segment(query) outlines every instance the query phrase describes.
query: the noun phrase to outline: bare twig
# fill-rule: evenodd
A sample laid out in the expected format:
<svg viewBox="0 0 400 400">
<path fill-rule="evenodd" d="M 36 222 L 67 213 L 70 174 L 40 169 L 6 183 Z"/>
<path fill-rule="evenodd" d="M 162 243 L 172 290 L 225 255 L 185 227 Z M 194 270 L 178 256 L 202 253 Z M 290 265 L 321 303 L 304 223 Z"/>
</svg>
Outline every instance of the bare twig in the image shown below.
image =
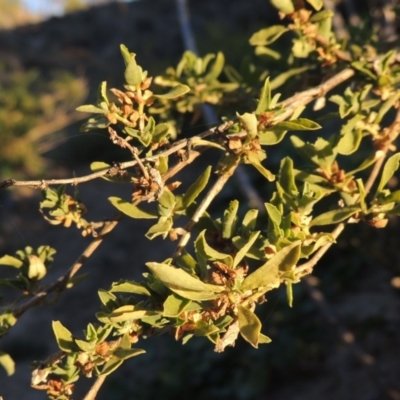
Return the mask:
<svg viewBox="0 0 400 400">
<path fill-rule="evenodd" d="M 103 240 L 117 225 L 122 215 L 118 215 L 112 220 L 107 222 L 99 234 L 89 245 L 70 268 L 67 273 L 58 279 L 46 289 L 38 293 L 24 304 L 18 307 L 13 310 L 13 314 L 17 319 L 29 309 L 39 304 L 48 296 L 52 293 L 64 289 L 68 282 L 81 268 L 84 263 L 94 252 L 99 246 Z"/>
<path fill-rule="evenodd" d="M 79 177 L 60 179 L 39 180 L 25 181 L 18 181 L 11 178 L 0 183 L 0 189 L 5 189 L 12 186 L 27 186 L 36 189 L 44 189 L 49 186 L 57 185 L 70 184 L 74 186 L 86 182 L 105 176 L 113 176 L 115 170 L 115 166 L 113 166 L 107 169 Z M 203 132 L 189 139 L 184 139 L 175 143 L 168 149 L 161 152 L 154 156 L 143 158 L 141 162 L 151 161 L 155 161 L 161 157 L 170 155 L 188 147 L 188 144 L 196 139 L 202 139 L 212 135 L 217 132 L 225 130 L 228 123 L 224 123 L 220 125 Z M 137 161 L 135 159 L 130 161 L 118 163 L 118 169 L 123 170 L 137 165 Z"/>
<path fill-rule="evenodd" d="M 296 272 L 301 272 L 305 274 L 310 274 L 317 263 L 329 249 L 332 245 L 335 242 L 329 242 L 317 250 L 317 252 L 313 255 L 311 259 L 300 266 L 296 268 Z M 341 234 L 345 227 L 345 223 L 341 223 L 331 232 L 332 238 L 337 239 L 340 234 Z"/>
<path fill-rule="evenodd" d="M 99 375 L 96 380 L 88 392 L 83 399 L 84 400 L 93 400 L 95 399 L 97 394 L 104 382 L 107 376 L 108 375 Z"/>
<path fill-rule="evenodd" d="M 227 171 L 223 172 L 205 196 L 190 220 L 184 228 L 185 232 L 181 238 L 178 245 L 176 250 L 173 256 L 174 259 L 180 255 L 183 249 L 187 244 L 191 236 L 191 232 L 196 224 L 207 209 L 213 200 L 222 189 L 225 185 L 234 172 L 238 165 L 239 158 L 236 163 Z"/>
</svg>

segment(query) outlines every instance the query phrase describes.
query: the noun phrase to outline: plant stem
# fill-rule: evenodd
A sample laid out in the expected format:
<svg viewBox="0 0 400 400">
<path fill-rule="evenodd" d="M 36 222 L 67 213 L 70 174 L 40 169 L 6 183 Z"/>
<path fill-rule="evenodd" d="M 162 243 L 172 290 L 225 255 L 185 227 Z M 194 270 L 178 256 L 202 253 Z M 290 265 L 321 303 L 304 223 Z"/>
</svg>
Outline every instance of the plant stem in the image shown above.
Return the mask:
<svg viewBox="0 0 400 400">
<path fill-rule="evenodd" d="M 107 376 L 108 375 L 99 375 L 96 380 L 88 392 L 83 399 L 84 400 L 93 400 L 95 399 L 97 394 L 104 382 Z"/>
</svg>

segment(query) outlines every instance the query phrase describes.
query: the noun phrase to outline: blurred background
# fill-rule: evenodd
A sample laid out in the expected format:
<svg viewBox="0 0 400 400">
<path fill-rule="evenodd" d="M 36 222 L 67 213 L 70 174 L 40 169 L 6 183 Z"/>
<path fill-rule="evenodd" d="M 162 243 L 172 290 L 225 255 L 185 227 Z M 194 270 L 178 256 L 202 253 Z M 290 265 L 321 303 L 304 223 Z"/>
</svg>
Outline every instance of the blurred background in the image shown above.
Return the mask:
<svg viewBox="0 0 400 400">
<path fill-rule="evenodd" d="M 284 291 L 273 291 L 263 307 L 262 318 L 265 331 L 274 341 L 256 350 L 241 342 L 217 355 L 208 341 L 194 340 L 183 346 L 171 337 L 155 338 L 139 344 L 148 353 L 126 363 L 106 381 L 97 399 L 133 399 L 137 400 L 189 398 L 193 399 L 268 400 L 365 400 L 400 399 L 400 291 L 397 279 L 400 273 L 399 222 L 391 219 L 388 229 L 380 231 L 368 226 L 350 226 L 319 265 L 308 284 L 296 285 L 294 309 L 288 309 Z M 99 83 L 106 80 L 112 88 L 122 84 L 123 64 L 119 50 L 121 42 L 137 55 L 138 63 L 154 75 L 177 63 L 185 50 L 174 0 L 139 0 L 130 2 L 89 0 L 0 0 L 0 181 L 9 178 L 21 179 L 80 176 L 90 172 L 89 163 L 96 160 L 115 161 L 118 157 L 107 136 L 99 132 L 81 134 L 78 129 L 88 115 L 75 112 L 76 106 L 94 101 Z M 125 219 L 86 264 L 83 271 L 89 274 L 84 282 L 64 294 L 56 303 L 28 311 L 0 343 L 1 350 L 11 354 L 17 364 L 16 374 L 9 379 L 0 369 L 0 394 L 5 400 L 44 399 L 46 394 L 29 389 L 31 363 L 48 357 L 56 348 L 51 329 L 51 320 L 61 320 L 75 335 L 79 335 L 98 309 L 97 288 L 109 288 L 112 281 L 140 277 L 145 261 L 166 259 L 173 245 L 162 240 L 148 241 L 141 236 L 148 226 L 146 222 Z M 11 254 L 26 246 L 49 245 L 57 249 L 54 265 L 47 279 L 50 283 L 67 270 L 89 242 L 77 230 L 48 225 L 38 211 L 39 192 L 24 188 L 0 191 L 0 255 Z M 196 41 L 201 55 L 222 50 L 230 65 L 239 65 L 244 56 L 253 56 L 247 39 L 256 31 L 279 20 L 267 0 L 188 0 Z M 399 6 L 398 1 L 325 1 L 325 7 L 339 10 L 334 26 L 340 37 L 373 33 L 389 43 L 388 48 L 398 47 L 399 20 L 393 9 Z M 129 198 L 132 189 L 124 185 L 113 185 L 101 180 L 79 186 L 80 197 L 89 209 L 88 219 L 98 220 L 114 214 L 106 199 L 111 194 Z M 215 210 L 221 209 L 233 197 L 245 202 L 237 182 L 226 189 L 218 199 Z M 78 384 L 76 399 L 81 398 L 91 383 L 87 380 Z M 187 136 L 208 126 L 200 120 L 195 127 L 186 127 Z M 200 161 L 192 167 L 197 170 L 206 167 Z M 282 155 L 274 154 L 271 163 Z M 190 171 L 182 178 L 190 180 Z"/>
</svg>

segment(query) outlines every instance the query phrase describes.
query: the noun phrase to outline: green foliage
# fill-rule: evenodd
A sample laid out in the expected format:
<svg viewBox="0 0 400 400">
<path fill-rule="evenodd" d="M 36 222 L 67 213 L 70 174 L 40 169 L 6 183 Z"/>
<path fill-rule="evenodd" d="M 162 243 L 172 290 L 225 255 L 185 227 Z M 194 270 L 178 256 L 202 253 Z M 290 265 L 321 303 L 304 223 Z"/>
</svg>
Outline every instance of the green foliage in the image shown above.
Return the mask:
<svg viewBox="0 0 400 400">
<path fill-rule="evenodd" d="M 309 0 L 307 9 L 289 0 L 272 2 L 289 21 L 287 26 L 273 26 L 255 33 L 250 40 L 257 55 L 281 58 L 285 68 L 275 77 L 258 76 L 258 102 L 236 102 L 234 114 L 226 112 L 220 125 L 192 138 L 174 141 L 178 132 L 175 113 L 199 112 L 202 104 L 222 105 L 226 94 L 240 89 L 238 82 L 223 82 L 224 56 L 220 53 L 198 57 L 187 51 L 176 68 L 170 68 L 153 82 L 167 90 L 158 95 L 152 87 L 153 79 L 137 62 L 136 55 L 121 44 L 122 57 L 125 63 L 125 84 L 122 89 L 107 89 L 106 82 L 101 83 L 97 103 L 80 106 L 78 110 L 95 114 L 82 128 L 82 133 L 97 127 L 107 129 L 112 143 L 124 149 L 130 157 L 129 161 L 111 166 L 100 160 L 90 165 L 95 176 L 107 179 L 111 183 L 124 182 L 132 185 L 132 199 L 111 196 L 108 200 L 122 215 L 135 219 L 156 219 L 145 235 L 150 241 L 158 236 L 179 241 L 174 253 L 166 260 L 149 261 L 141 282 L 124 280 L 112 284 L 109 290 L 99 289 L 101 307 L 96 316 L 100 324 L 88 324 L 83 339 L 79 339 L 58 321 L 53 322 L 53 330 L 62 356 L 55 361 L 49 361 L 34 371 L 34 386 L 45 383 L 50 398 L 69 399 L 79 376 L 108 376 L 128 359 L 145 352 L 134 346 L 139 340 L 167 332 L 184 343 L 196 337 L 205 337 L 218 353 L 233 345 L 240 336 L 254 348 L 272 341 L 262 333 L 263 324 L 258 316 L 260 306 L 274 289 L 285 285 L 289 307 L 293 307 L 293 286 L 310 273 L 322 254 L 334 243 L 346 224 L 365 222 L 377 228 L 385 227 L 389 215 L 400 215 L 400 190 L 391 191 L 390 182 L 399 167 L 400 153 L 396 153 L 383 163 L 399 133 L 399 69 L 396 54 L 392 51 L 375 58 L 361 57 L 356 48 L 346 53 L 332 31 L 332 12 L 322 9 L 322 0 Z M 213 217 L 206 210 L 235 172 L 239 165 L 246 165 L 259 173 L 272 192 L 270 199 L 263 199 L 265 210 L 241 209 L 238 199 L 231 201 L 219 216 Z M 88 222 L 82 217 L 86 209 L 76 196 L 66 195 L 65 185 L 53 191 L 42 181 L 44 199 L 39 206 L 46 220 L 53 225 L 76 226 L 86 235 L 102 238 L 107 224 Z M 35 282 L 42 278 L 55 250 L 43 246 L 35 253 L 29 247 L 13 256 L 2 256 L 0 263 L 20 270 L 18 277 L 25 291 L 35 297 Z M 321 84 L 317 88 L 301 87 L 302 91 L 279 103 L 281 93 L 272 93 L 299 71 L 319 70 Z M 205 167 L 185 190 L 173 178 L 179 171 L 211 148 L 220 154 L 219 163 Z M 318 106 L 313 115 L 306 107 L 310 102 L 339 87 L 330 98 L 334 112 L 325 114 Z M 268 162 L 268 156 L 285 144 L 305 160 L 297 169 L 297 156 L 291 152 L 280 160 L 279 168 Z M 6 332 L 20 316 L 10 307 L 2 315 L 2 332 Z M 291 35 L 292 47 L 279 52 L 270 47 L 284 35 Z M 10 360 L 2 353 L 0 359 L 9 374 L 13 371 Z M 325 120 L 335 121 L 327 136 L 323 131 Z M 383 167 L 375 192 L 370 189 Z M 340 85 L 352 77 L 351 88 Z M 146 209 L 138 206 L 144 201 L 151 204 Z M 397 113 L 395 120 L 389 126 L 387 120 Z M 253 103 L 253 107 L 245 108 L 241 105 Z M 328 230 L 330 225 L 337 225 L 333 231 Z M 64 284 L 72 283 L 67 275 Z M 289 140 L 282 142 L 287 134 L 291 135 Z"/>
</svg>

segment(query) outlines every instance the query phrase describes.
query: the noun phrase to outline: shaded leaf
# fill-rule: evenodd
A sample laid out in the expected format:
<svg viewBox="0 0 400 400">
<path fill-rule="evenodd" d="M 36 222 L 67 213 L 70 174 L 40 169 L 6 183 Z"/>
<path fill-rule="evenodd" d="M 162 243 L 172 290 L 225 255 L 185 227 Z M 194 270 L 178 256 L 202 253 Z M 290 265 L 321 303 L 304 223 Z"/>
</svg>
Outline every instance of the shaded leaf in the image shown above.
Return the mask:
<svg viewBox="0 0 400 400">
<path fill-rule="evenodd" d="M 228 209 L 224 211 L 224 214 L 222 224 L 222 237 L 226 239 L 229 239 L 234 235 L 236 227 L 237 213 L 239 205 L 239 202 L 236 200 L 229 202 L 229 206 Z"/>
<path fill-rule="evenodd" d="M 243 259 L 247 254 L 257 239 L 260 233 L 259 231 L 257 232 L 253 232 L 250 237 L 246 244 L 241 248 L 239 250 L 235 256 L 233 262 L 233 268 L 236 268 Z"/>
<path fill-rule="evenodd" d="M 211 166 L 208 166 L 205 170 L 188 189 L 182 198 L 182 205 L 185 210 L 189 205 L 193 203 L 200 193 L 203 191 L 207 184 L 209 180 L 212 168 Z"/>
<path fill-rule="evenodd" d="M 260 321 L 256 315 L 252 311 L 245 307 L 238 305 L 238 318 L 240 333 L 242 337 L 254 347 L 258 348 L 260 334 L 262 325 Z"/>
<path fill-rule="evenodd" d="M 190 300 L 182 298 L 174 293 L 167 297 L 163 304 L 163 316 L 168 317 L 173 317 L 171 318 L 177 317 L 181 314 L 190 303 Z"/>
<path fill-rule="evenodd" d="M 314 9 L 318 11 L 323 7 L 323 0 L 305 0 L 310 4 L 311 4 Z"/>
<path fill-rule="evenodd" d="M 202 231 L 196 240 L 195 246 L 196 248 L 196 252 L 200 254 L 204 258 L 212 261 L 216 260 L 224 262 L 228 267 L 232 267 L 233 261 L 232 256 L 228 254 L 220 252 L 214 249 L 206 243 L 205 235 L 205 231 Z"/>
</svg>

